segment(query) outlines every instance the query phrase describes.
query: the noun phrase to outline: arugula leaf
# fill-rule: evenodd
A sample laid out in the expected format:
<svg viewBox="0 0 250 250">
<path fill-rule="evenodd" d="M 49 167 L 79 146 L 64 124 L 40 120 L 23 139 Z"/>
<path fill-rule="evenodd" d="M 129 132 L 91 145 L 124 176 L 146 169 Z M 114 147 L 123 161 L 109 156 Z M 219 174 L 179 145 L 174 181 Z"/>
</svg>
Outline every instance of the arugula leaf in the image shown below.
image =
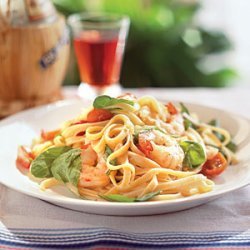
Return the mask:
<svg viewBox="0 0 250 250">
<path fill-rule="evenodd" d="M 193 123 L 192 121 L 185 117 L 184 118 L 184 126 L 186 131 L 189 127 L 190 127 L 196 130 L 198 129 L 198 126 Z"/>
<path fill-rule="evenodd" d="M 237 145 L 232 141 L 231 141 L 225 146 L 234 153 L 237 151 Z"/>
<path fill-rule="evenodd" d="M 70 183 L 76 187 L 78 183 L 81 170 L 81 149 L 72 149 L 67 152 L 63 154 L 56 158 L 52 164 L 51 169 L 52 174 L 54 178 L 65 183 Z"/>
<path fill-rule="evenodd" d="M 109 155 L 113 153 L 113 152 L 109 146 L 107 145 L 106 144 L 105 151 L 105 155 L 106 159 L 107 159 Z M 110 161 L 111 164 L 115 166 L 116 164 L 117 166 L 117 159 L 114 159 Z"/>
<path fill-rule="evenodd" d="M 152 192 L 147 194 L 140 198 L 132 198 L 122 195 L 117 194 L 103 195 L 98 195 L 102 198 L 109 201 L 120 202 L 143 202 L 149 200 L 160 193 L 160 191 L 156 191 L 158 192 Z"/>
<path fill-rule="evenodd" d="M 191 169 L 197 168 L 199 166 L 204 163 L 206 159 L 204 150 L 200 144 L 195 142 L 189 141 L 183 141 L 179 143 L 185 154 L 184 161 L 185 162 L 183 162 L 185 166 L 187 166 Z"/>
<path fill-rule="evenodd" d="M 225 139 L 224 135 L 223 135 L 220 133 L 216 131 L 213 131 L 213 133 L 222 143 Z M 220 127 L 219 122 L 217 119 L 214 119 L 209 122 L 208 123 L 208 124 L 216 127 Z"/>
<path fill-rule="evenodd" d="M 187 107 L 181 102 L 180 104 L 181 108 L 181 113 L 185 113 L 190 114 L 190 113 Z"/>
<path fill-rule="evenodd" d="M 68 174 L 68 180 L 69 180 L 68 182 L 77 187 L 81 171 L 82 166 L 82 162 L 80 154 L 72 163 L 73 164 L 69 167 Z"/>
<path fill-rule="evenodd" d="M 113 105 L 120 103 L 124 103 L 128 104 L 132 106 L 134 105 L 134 102 L 129 100 L 123 99 L 113 98 L 109 96 L 105 95 L 100 96 L 96 97 L 93 103 L 93 107 L 95 108 L 99 108 L 101 109 L 106 108 Z"/>
<path fill-rule="evenodd" d="M 231 140 L 226 146 L 228 149 L 235 153 L 237 149 L 237 145 Z M 220 133 L 216 131 L 213 131 L 214 135 L 222 142 L 225 140 L 225 136 Z M 214 120 L 211 120 L 208 124 L 216 127 L 220 127 L 219 121 L 216 119 L 212 119 Z"/>
<path fill-rule="evenodd" d="M 137 198 L 136 201 L 139 202 L 143 202 L 149 200 L 155 196 L 160 194 L 160 191 L 155 191 L 157 192 L 151 192 L 147 194 L 140 198 Z"/>
<path fill-rule="evenodd" d="M 111 149 L 107 144 L 105 148 L 105 154 L 107 158 L 110 154 L 112 154 L 113 151 Z"/>
<path fill-rule="evenodd" d="M 184 119 L 184 126 L 185 130 L 188 130 L 189 127 L 192 127 L 192 122 L 189 120 L 185 118 Z"/>
<path fill-rule="evenodd" d="M 195 129 L 196 129 L 196 126 L 191 122 L 193 121 L 191 121 L 185 117 L 184 118 L 184 124 L 185 130 L 188 130 L 189 127 L 191 127 Z M 187 107 L 181 102 L 180 104 L 181 108 L 181 113 L 188 113 L 186 114 L 190 115 L 190 113 Z"/>
<path fill-rule="evenodd" d="M 136 199 L 134 198 L 132 198 L 125 196 L 117 194 L 111 194 L 109 195 L 98 195 L 102 198 L 109 201 L 122 202 L 135 202 Z"/>
<path fill-rule="evenodd" d="M 52 177 L 51 168 L 51 166 L 55 159 L 62 154 L 70 150 L 71 148 L 72 147 L 64 146 L 62 147 L 56 147 L 50 148 L 45 151 L 38 156 L 32 161 L 30 170 L 32 175 L 38 178 L 47 178 Z"/>
<path fill-rule="evenodd" d="M 208 122 L 208 124 L 213 126 L 218 127 L 219 125 L 219 121 L 216 119 L 212 119 L 212 120 Z"/>
</svg>

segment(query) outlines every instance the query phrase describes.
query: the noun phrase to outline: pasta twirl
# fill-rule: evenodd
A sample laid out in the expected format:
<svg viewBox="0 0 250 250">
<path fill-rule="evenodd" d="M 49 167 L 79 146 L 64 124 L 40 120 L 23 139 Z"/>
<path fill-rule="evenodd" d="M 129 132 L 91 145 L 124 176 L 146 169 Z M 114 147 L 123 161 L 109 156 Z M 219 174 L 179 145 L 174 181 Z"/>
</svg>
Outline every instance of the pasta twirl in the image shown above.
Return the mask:
<svg viewBox="0 0 250 250">
<path fill-rule="evenodd" d="M 218 126 L 215 120 L 208 123 L 201 122 L 196 115 L 191 114 L 183 103 L 178 108 L 170 102 L 165 105 L 150 96 L 145 96 L 138 99 L 130 94 L 126 94 L 117 98 L 112 98 L 108 96 L 98 96 L 91 107 L 78 117 L 65 123 L 61 128 L 51 131 L 43 131 L 38 139 L 28 149 L 20 145 L 16 162 L 18 168 L 33 180 L 40 182 L 41 189 L 45 190 L 55 185 L 65 185 L 78 195 L 91 200 L 101 200 L 125 202 L 171 200 L 212 191 L 214 186 L 213 177 L 222 173 L 228 165 L 238 162 L 234 154 L 235 146 L 228 131 Z"/>
</svg>

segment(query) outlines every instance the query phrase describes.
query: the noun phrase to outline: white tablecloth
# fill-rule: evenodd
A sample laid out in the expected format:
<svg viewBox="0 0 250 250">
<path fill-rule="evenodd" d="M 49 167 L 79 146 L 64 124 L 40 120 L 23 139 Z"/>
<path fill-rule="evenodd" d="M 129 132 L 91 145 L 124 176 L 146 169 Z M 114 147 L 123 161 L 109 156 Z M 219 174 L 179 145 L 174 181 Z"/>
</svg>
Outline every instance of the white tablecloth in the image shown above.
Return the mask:
<svg viewBox="0 0 250 250">
<path fill-rule="evenodd" d="M 198 207 L 179 212 L 161 215 L 134 217 L 117 217 L 88 214 L 64 209 L 35 198 L 30 197 L 12 190 L 0 184 L 0 249 L 50 249 L 54 248 L 63 249 L 96 247 L 100 246 L 108 248 L 115 247 L 122 249 L 127 248 L 178 249 L 229 249 L 250 249 L 250 186 L 241 189 L 225 195 L 221 198 Z M 126 92 L 132 92 L 138 95 L 149 94 L 161 98 L 199 103 L 223 109 L 243 115 L 250 118 L 250 86 L 222 89 L 150 89 L 126 90 Z M 75 96 L 75 88 L 66 88 L 64 97 L 71 98 Z"/>
</svg>

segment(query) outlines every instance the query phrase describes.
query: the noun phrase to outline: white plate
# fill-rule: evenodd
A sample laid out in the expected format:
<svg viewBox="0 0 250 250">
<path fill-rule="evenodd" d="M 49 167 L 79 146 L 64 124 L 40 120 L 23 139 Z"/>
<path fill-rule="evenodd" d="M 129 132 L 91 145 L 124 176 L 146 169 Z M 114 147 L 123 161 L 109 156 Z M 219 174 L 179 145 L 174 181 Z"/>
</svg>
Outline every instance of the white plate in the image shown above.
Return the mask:
<svg viewBox="0 0 250 250">
<path fill-rule="evenodd" d="M 196 112 L 202 120 L 208 121 L 217 117 L 220 121 L 222 126 L 226 128 L 232 133 L 239 148 L 238 155 L 240 162 L 238 165 L 228 167 L 222 175 L 215 179 L 216 186 L 212 192 L 172 201 L 168 201 L 133 203 L 118 203 L 82 200 L 73 195 L 63 187 L 57 187 L 44 192 L 39 189 L 38 185 L 21 174 L 15 167 L 15 161 L 18 145 L 22 144 L 29 145 L 32 139 L 39 134 L 41 129 L 56 129 L 61 122 L 74 117 L 80 113 L 83 107 L 83 101 L 63 101 L 57 103 L 25 111 L 4 120 L 0 122 L 0 182 L 12 189 L 23 193 L 52 203 L 60 206 L 84 212 L 90 213 L 110 215 L 123 215 L 127 216 L 134 215 L 146 215 L 164 213 L 182 210 L 189 208 L 208 202 L 225 194 L 249 184 L 250 180 L 250 124 L 248 120 L 233 114 L 212 108 L 194 104 L 187 104 L 190 110 Z"/>
</svg>

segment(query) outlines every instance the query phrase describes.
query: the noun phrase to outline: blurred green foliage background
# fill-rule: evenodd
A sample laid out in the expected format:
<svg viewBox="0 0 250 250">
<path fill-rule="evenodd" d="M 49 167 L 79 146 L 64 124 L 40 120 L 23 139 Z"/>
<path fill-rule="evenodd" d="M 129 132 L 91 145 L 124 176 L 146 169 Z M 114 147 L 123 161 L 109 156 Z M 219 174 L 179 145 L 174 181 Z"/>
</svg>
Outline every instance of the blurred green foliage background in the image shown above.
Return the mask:
<svg viewBox="0 0 250 250">
<path fill-rule="evenodd" d="M 125 87 L 185 87 L 192 86 L 215 87 L 222 87 L 230 84 L 236 76 L 236 72 L 232 69 L 224 65 L 220 65 L 219 69 L 212 70 L 203 66 L 204 62 L 208 56 L 221 54 L 231 49 L 231 45 L 228 39 L 222 32 L 205 30 L 201 27 L 196 25 L 194 21 L 195 15 L 200 7 L 197 1 L 191 0 L 53 0 L 54 3 L 58 10 L 67 16 L 73 13 L 85 11 L 103 11 L 126 14 L 131 18 L 131 25 L 121 75 L 121 84 Z M 73 52 L 67 76 L 65 80 L 65 84 L 79 84 L 80 81 Z"/>
</svg>

